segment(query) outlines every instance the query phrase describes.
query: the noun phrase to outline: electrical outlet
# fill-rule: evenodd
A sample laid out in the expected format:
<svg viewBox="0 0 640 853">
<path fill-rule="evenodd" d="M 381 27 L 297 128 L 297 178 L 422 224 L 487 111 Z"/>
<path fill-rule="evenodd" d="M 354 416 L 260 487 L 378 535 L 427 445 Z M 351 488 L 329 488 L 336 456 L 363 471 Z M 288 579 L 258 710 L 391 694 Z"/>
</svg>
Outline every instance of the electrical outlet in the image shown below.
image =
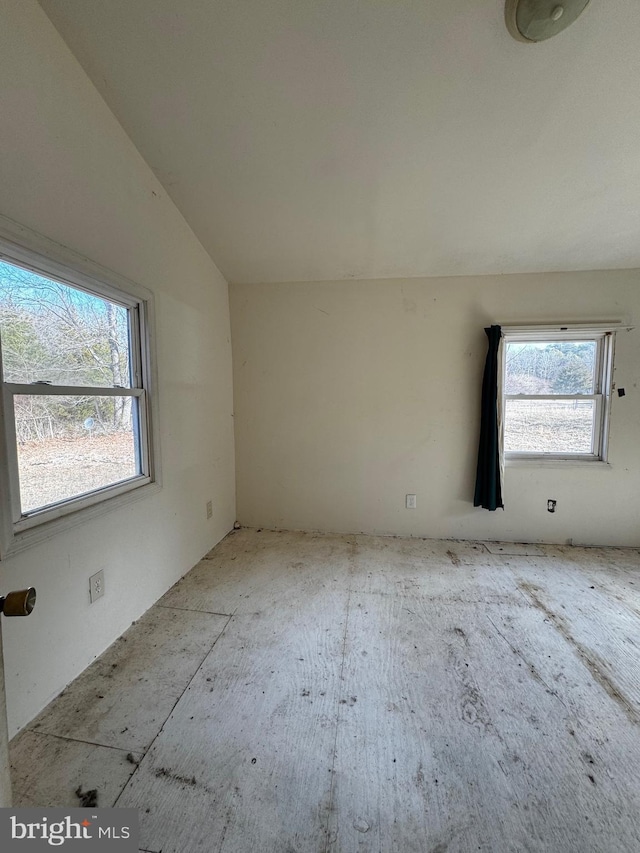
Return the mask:
<svg viewBox="0 0 640 853">
<path fill-rule="evenodd" d="M 89 581 L 90 591 L 90 602 L 93 603 L 104 595 L 105 587 L 104 570 L 101 570 L 90 577 Z"/>
<path fill-rule="evenodd" d="M 406 494 L 406 509 L 417 509 L 417 498 L 415 494 Z"/>
<path fill-rule="evenodd" d="M 212 500 L 208 500 L 206 504 L 206 515 L 207 519 L 211 519 L 213 514 L 212 504 Z"/>
</svg>

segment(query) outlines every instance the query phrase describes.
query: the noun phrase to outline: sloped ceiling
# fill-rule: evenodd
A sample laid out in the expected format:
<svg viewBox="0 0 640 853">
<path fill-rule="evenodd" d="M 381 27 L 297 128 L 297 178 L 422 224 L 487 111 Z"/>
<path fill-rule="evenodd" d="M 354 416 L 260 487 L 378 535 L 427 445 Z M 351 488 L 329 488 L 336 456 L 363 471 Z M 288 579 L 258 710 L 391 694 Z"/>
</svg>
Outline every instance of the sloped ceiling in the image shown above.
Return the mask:
<svg viewBox="0 0 640 853">
<path fill-rule="evenodd" d="M 594 0 L 574 26 L 547 42 L 532 46 L 513 41 L 504 25 L 503 0 L 40 0 L 42 6 L 228 280 L 252 282 L 398 277 L 640 267 L 640 4 L 635 0 Z"/>
</svg>

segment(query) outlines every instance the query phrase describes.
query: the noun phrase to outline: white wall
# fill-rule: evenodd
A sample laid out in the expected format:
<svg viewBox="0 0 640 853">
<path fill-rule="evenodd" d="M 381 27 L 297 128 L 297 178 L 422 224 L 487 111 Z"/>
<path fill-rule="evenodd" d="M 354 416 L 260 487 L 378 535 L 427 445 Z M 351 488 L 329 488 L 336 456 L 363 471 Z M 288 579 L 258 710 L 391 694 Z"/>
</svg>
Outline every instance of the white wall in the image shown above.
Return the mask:
<svg viewBox="0 0 640 853">
<path fill-rule="evenodd" d="M 615 382 L 626 389 L 626 397 L 613 396 L 609 467 L 507 468 L 505 510 L 492 513 L 472 506 L 477 446 L 481 379 L 486 350 L 484 327 L 492 323 L 623 319 L 640 322 L 640 271 L 616 271 L 510 276 L 231 286 L 231 305 L 235 392 L 238 516 L 244 525 L 437 537 L 639 545 L 640 451 L 638 428 L 640 421 L 640 329 L 617 334 Z M 405 493 L 417 493 L 417 510 L 404 509 Z M 558 501 L 556 514 L 546 512 L 547 497 Z"/>
<path fill-rule="evenodd" d="M 235 517 L 231 359 L 227 284 L 34 0 L 0 0 L 0 213 L 151 289 L 156 297 L 162 491 L 57 536 L 0 564 L 0 591 L 34 584 L 38 591 L 38 607 L 28 619 L 4 620 L 4 645 L 10 729 L 12 734 L 35 714 L 230 529 Z M 98 567 L 105 567 L 106 597 L 93 605 L 88 605 L 88 578 Z M 205 502 L 213 499 L 213 520 L 206 521 Z"/>
<path fill-rule="evenodd" d="M 4 675 L 0 657 L 0 808 L 4 808 L 9 807 L 12 803 L 12 797 L 10 771 L 10 762 L 8 748 L 8 742 L 7 719 L 4 710 L 5 696 Z M 0 656 L 2 655 L 2 637 L 0 631 Z"/>
</svg>

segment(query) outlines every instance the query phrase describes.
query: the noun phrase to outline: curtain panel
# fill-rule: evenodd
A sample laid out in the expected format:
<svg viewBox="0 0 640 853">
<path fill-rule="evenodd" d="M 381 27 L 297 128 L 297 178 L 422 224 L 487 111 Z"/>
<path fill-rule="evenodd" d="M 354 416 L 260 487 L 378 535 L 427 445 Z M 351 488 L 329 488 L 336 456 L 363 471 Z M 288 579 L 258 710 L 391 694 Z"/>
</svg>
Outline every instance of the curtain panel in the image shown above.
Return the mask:
<svg viewBox="0 0 640 853">
<path fill-rule="evenodd" d="M 474 502 L 474 506 L 493 511 L 498 508 L 504 508 L 503 497 L 502 416 L 499 391 L 501 367 L 501 353 L 502 333 L 499 324 L 484 329 L 488 339 L 488 350 L 484 370 L 482 390 L 480 434 Z"/>
</svg>

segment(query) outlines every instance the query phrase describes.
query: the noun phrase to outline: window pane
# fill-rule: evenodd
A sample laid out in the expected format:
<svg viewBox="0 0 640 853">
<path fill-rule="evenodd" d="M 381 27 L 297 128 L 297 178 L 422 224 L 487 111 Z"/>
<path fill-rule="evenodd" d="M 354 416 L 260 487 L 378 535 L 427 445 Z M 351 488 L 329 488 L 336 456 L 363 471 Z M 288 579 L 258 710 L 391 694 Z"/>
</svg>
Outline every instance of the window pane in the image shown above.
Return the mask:
<svg viewBox="0 0 640 853">
<path fill-rule="evenodd" d="M 506 358 L 505 393 L 510 394 L 593 394 L 596 390 L 594 385 L 595 367 L 597 347 L 596 341 L 566 341 L 518 343 L 510 342 L 506 344 Z"/>
<path fill-rule="evenodd" d="M 0 260 L 0 328 L 4 381 L 20 383 L 45 382 L 58 385 L 109 386 L 131 387 L 130 374 L 128 310 L 116 304 Z"/>
<path fill-rule="evenodd" d="M 71 498 L 134 477 L 140 473 L 137 442 L 133 426 L 137 418 L 137 399 L 129 397 L 34 396 L 16 395 L 14 399 L 18 453 L 21 507 L 23 513 Z"/>
<path fill-rule="evenodd" d="M 507 400 L 505 416 L 505 451 L 545 453 L 591 453 L 595 406 L 594 400 Z"/>
</svg>

